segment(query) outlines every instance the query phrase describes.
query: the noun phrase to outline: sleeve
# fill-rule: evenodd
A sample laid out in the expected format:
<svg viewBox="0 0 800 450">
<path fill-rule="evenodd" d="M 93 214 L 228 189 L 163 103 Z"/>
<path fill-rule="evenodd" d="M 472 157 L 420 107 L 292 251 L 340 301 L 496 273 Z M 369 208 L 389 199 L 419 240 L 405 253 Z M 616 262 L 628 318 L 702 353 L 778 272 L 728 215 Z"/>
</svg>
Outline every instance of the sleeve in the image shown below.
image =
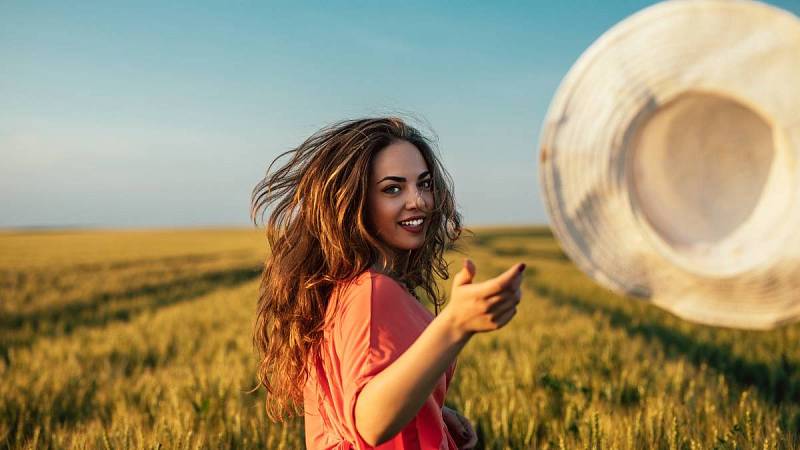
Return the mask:
<svg viewBox="0 0 800 450">
<path fill-rule="evenodd" d="M 357 396 L 372 376 L 373 370 L 370 366 L 371 300 L 371 281 L 366 281 L 359 284 L 350 286 L 340 300 L 342 307 L 337 320 L 337 329 L 334 333 L 334 344 L 339 357 L 342 383 L 343 410 L 346 430 L 351 434 L 350 439 L 355 445 L 356 449 L 367 449 L 371 447 L 357 431 L 355 417 L 355 408 Z"/>
<path fill-rule="evenodd" d="M 345 294 L 339 322 L 340 333 L 334 335 L 337 340 L 337 352 L 340 356 L 343 396 L 343 411 L 345 415 L 345 426 L 352 435 L 357 450 L 371 448 L 358 432 L 355 425 L 355 407 L 358 396 L 369 381 L 396 360 L 417 336 L 410 337 L 408 329 L 404 329 L 402 317 L 408 312 L 403 307 L 403 291 L 394 282 L 379 275 L 371 275 L 361 284 L 353 287 Z M 401 433 L 414 429 L 415 423 L 410 423 Z"/>
<path fill-rule="evenodd" d="M 449 390 L 456 368 L 458 360 L 457 356 L 446 372 L 446 391 Z"/>
<path fill-rule="evenodd" d="M 304 397 L 304 418 L 305 440 L 307 448 L 320 448 L 325 440 L 323 424 L 318 405 L 318 400 L 316 396 L 316 390 L 311 388 L 309 384 L 314 382 L 309 378 L 303 391 Z"/>
</svg>

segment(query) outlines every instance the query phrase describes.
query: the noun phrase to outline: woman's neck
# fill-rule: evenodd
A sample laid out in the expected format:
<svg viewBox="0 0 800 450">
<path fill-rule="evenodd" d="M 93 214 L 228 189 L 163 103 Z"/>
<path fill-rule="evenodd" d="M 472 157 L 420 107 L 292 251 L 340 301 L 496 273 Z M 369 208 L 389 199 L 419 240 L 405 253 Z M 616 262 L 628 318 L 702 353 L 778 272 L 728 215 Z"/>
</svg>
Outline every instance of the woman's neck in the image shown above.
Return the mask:
<svg viewBox="0 0 800 450">
<path fill-rule="evenodd" d="M 410 255 L 407 253 L 398 251 L 394 251 L 392 256 L 391 262 L 377 261 L 372 264 L 371 269 L 377 272 L 395 277 L 404 272 Z M 387 267 L 387 263 L 390 266 L 393 262 L 393 267 Z"/>
<path fill-rule="evenodd" d="M 406 290 L 408 293 L 419 301 L 421 301 L 415 291 L 409 285 L 407 280 L 400 274 L 394 273 L 387 268 L 382 265 L 378 263 L 374 263 L 371 267 L 372 270 L 376 272 L 387 276 L 391 278 Z"/>
</svg>

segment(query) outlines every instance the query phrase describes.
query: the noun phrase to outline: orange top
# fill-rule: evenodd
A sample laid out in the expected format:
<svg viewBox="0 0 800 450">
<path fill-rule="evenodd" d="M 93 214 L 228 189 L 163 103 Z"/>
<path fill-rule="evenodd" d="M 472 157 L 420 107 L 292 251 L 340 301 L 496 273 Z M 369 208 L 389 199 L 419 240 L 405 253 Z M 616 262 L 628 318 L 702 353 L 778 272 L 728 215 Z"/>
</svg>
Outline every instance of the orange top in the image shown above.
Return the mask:
<svg viewBox="0 0 800 450">
<path fill-rule="evenodd" d="M 304 389 L 305 433 L 307 450 L 333 449 L 342 450 L 354 449 L 361 450 L 373 448 L 358 434 L 355 425 L 355 406 L 357 397 L 367 382 L 398 358 L 418 337 L 433 319 L 433 315 L 426 309 L 397 282 L 390 277 L 370 269 L 362 273 L 350 284 L 341 283 L 334 288 L 329 304 L 321 350 L 322 362 L 312 369 Z M 415 417 L 395 437 L 375 448 L 381 449 L 426 450 L 453 450 L 457 448 L 443 421 L 442 411 L 445 395 L 455 368 L 455 361 L 440 380 Z"/>
</svg>

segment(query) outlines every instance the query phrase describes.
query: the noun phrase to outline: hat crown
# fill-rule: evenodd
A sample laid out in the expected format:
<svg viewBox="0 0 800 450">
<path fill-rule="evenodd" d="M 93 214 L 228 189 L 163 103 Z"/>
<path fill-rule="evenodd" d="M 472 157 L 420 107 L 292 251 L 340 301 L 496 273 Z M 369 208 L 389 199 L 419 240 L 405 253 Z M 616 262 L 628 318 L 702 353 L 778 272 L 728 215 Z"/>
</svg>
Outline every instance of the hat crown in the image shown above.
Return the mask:
<svg viewBox="0 0 800 450">
<path fill-rule="evenodd" d="M 543 195 L 554 233 L 571 259 L 598 282 L 626 294 L 641 295 L 687 319 L 711 324 L 749 328 L 766 328 L 800 317 L 800 300 L 793 293 L 800 289 L 800 212 L 798 155 L 800 146 L 800 20 L 788 12 L 753 1 L 699 0 L 662 2 L 637 13 L 614 26 L 587 49 L 564 78 L 552 102 L 542 129 L 540 174 Z"/>
</svg>

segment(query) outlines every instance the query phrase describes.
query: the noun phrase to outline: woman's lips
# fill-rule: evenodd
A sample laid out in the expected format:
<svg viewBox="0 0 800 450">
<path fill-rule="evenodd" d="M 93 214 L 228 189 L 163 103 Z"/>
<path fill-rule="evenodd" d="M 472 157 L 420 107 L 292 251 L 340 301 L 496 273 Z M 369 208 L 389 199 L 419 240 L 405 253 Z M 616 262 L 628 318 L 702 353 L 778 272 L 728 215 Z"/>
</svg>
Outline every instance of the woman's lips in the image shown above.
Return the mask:
<svg viewBox="0 0 800 450">
<path fill-rule="evenodd" d="M 399 224 L 403 229 L 409 232 L 414 234 L 418 234 L 422 232 L 425 224 L 425 219 L 423 219 L 423 220 L 420 224 L 415 226 L 407 225 L 400 223 Z"/>
</svg>

